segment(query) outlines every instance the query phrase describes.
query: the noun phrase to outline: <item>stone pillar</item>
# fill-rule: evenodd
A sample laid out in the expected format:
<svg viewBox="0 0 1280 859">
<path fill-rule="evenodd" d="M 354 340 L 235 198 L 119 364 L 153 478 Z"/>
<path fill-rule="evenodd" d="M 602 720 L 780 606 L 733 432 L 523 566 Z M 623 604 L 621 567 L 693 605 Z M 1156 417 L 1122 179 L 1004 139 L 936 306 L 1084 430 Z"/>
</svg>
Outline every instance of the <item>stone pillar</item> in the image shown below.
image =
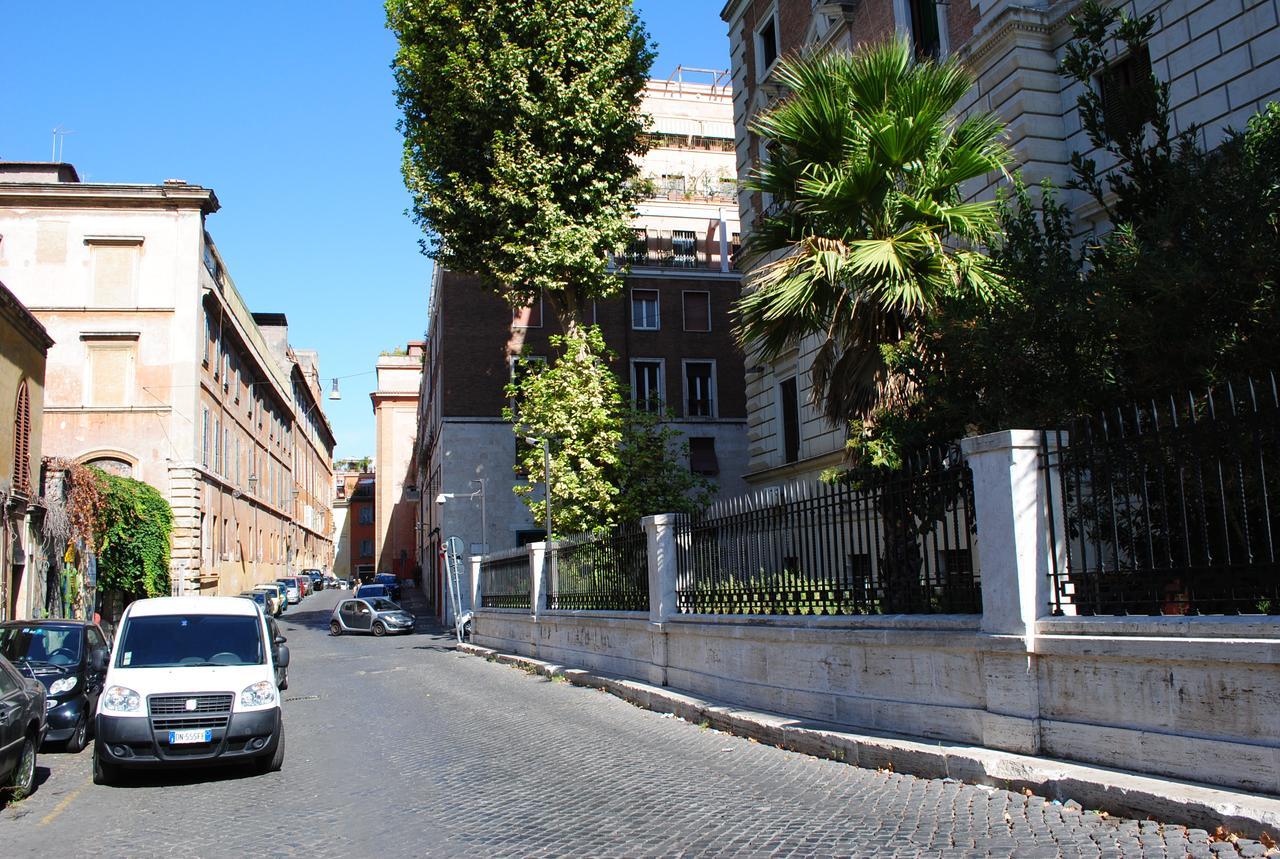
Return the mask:
<svg viewBox="0 0 1280 859">
<path fill-rule="evenodd" d="M 542 613 L 542 601 L 545 589 L 545 569 L 549 543 L 545 542 L 529 543 L 530 595 L 530 614 L 536 617 Z"/>
<path fill-rule="evenodd" d="M 1050 539 L 1050 511 L 1040 464 L 1041 438 L 1037 430 L 1011 430 L 963 439 L 962 449 L 973 474 L 975 513 L 983 603 L 982 630 L 985 635 L 986 715 L 984 719 L 984 745 L 1032 755 L 1040 751 L 1040 718 L 1038 670 L 1035 654 L 1036 621 L 1050 614 L 1050 553 L 1056 550 Z"/>
<path fill-rule="evenodd" d="M 482 556 L 476 555 L 470 557 L 470 606 L 464 606 L 463 611 L 477 612 L 481 606 L 481 570 Z M 446 618 L 450 608 L 446 607 Z"/>
<path fill-rule="evenodd" d="M 658 514 L 642 518 L 642 525 L 646 534 L 647 542 L 650 619 L 651 623 L 664 623 L 676 614 L 676 577 L 677 573 L 675 532 L 674 527 L 676 518 L 674 514 Z"/>
</svg>

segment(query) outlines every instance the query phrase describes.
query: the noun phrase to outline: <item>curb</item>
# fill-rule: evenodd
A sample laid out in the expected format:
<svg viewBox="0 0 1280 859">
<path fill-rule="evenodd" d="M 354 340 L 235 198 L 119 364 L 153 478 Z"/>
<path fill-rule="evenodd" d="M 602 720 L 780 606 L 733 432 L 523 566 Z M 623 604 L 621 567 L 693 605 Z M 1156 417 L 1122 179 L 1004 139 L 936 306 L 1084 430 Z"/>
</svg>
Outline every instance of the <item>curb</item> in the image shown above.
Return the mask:
<svg viewBox="0 0 1280 859">
<path fill-rule="evenodd" d="M 944 743 L 871 732 L 853 732 L 845 727 L 744 708 L 633 680 L 559 665 L 465 643 L 457 645 L 458 651 L 549 677 L 560 677 L 577 686 L 601 689 L 642 708 L 664 713 L 787 750 L 848 763 L 859 767 L 881 769 L 924 778 L 950 778 L 967 783 L 1017 791 L 1027 790 L 1046 799 L 1077 803 L 1085 809 L 1105 810 L 1109 814 L 1141 819 L 1148 818 L 1213 831 L 1218 827 L 1254 839 L 1264 832 L 1280 834 L 1280 799 L 1182 781 L 1162 779 L 1109 768 L 1000 751 L 982 747 Z"/>
</svg>

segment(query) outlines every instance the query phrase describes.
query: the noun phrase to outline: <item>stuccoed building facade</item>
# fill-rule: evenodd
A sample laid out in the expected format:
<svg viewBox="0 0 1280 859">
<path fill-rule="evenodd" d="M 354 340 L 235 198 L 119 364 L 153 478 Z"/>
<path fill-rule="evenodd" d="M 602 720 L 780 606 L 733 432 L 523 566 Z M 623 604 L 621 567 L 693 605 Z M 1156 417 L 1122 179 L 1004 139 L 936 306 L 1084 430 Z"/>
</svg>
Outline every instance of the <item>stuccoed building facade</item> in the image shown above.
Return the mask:
<svg viewBox="0 0 1280 859">
<path fill-rule="evenodd" d="M 946 4 L 935 0 L 729 0 L 721 10 L 730 32 L 738 174 L 744 177 L 764 155 L 763 142 L 748 130 L 752 119 L 782 94 L 773 76 L 779 61 L 789 54 L 813 50 L 844 50 L 899 34 L 911 40 L 920 55 L 958 58 L 978 81 L 958 108 L 992 111 L 1004 120 L 1017 165 L 1030 187 L 1049 177 L 1061 188 L 1070 178 L 1073 151 L 1096 158 L 1100 170 L 1111 166 L 1104 153 L 1094 152 L 1082 128 L 1076 105 L 1081 86 L 1057 73 L 1070 32 L 1069 16 L 1080 7 L 1077 0 L 955 0 Z M 1105 100 L 1144 80 L 1149 70 L 1168 85 L 1175 133 L 1196 125 L 1203 144 L 1212 147 L 1223 139 L 1225 127 L 1243 128 L 1249 116 L 1280 94 L 1280 31 L 1277 0 L 1146 0 L 1121 4 L 1130 14 L 1154 14 L 1156 23 L 1144 50 L 1135 56 L 1116 56 L 1108 80 L 1095 81 Z M 788 354 L 747 378 L 751 450 L 747 480 L 764 486 L 815 476 L 841 460 L 848 428 L 833 425 L 812 405 L 809 369 L 818 340 L 809 337 Z M 1106 230 L 1103 211 L 1083 192 L 1063 192 L 1059 198 L 1071 206 L 1081 235 Z M 744 234 L 773 201 L 745 191 L 738 197 Z M 997 177 L 967 191 L 972 197 L 991 197 Z M 1143 121 L 1142 116 L 1123 116 L 1116 121 Z"/>
<path fill-rule="evenodd" d="M 34 579 L 42 573 L 32 561 L 39 550 L 41 525 L 45 511 L 41 505 L 42 420 L 47 354 L 53 342 L 47 331 L 7 287 L 0 281 L 0 620 L 31 617 L 36 606 L 36 592 L 42 589 Z"/>
<path fill-rule="evenodd" d="M 730 311 L 739 294 L 740 278 L 731 261 L 738 241 L 731 93 L 723 76 L 711 76 L 711 82 L 691 82 L 679 71 L 671 80 L 650 82 L 640 110 L 651 116 L 650 147 L 641 169 L 649 191 L 636 210 L 634 240 L 618 263 L 629 268 L 621 296 L 597 303 L 587 321 L 600 324 L 607 345 L 618 355 L 613 369 L 639 402 L 662 403 L 690 448 L 688 468 L 713 480 L 720 495 L 736 495 L 746 488 L 740 477 L 747 464 L 743 360 L 733 335 Z M 502 415 L 516 355 L 545 359 L 553 354 L 548 338 L 560 331 L 550 305 L 543 301 L 515 310 L 470 275 L 436 268 L 419 404 L 416 458 L 421 499 L 419 532 L 427 592 L 445 616 L 440 550 L 443 541 L 458 536 L 466 554 L 500 551 L 544 538 L 544 531 L 514 494 L 517 437 Z"/>
<path fill-rule="evenodd" d="M 0 164 L 0 275 L 58 342 L 48 355 L 45 451 L 141 480 L 157 488 L 171 504 L 175 518 L 171 550 L 171 576 L 176 594 L 233 594 L 302 566 L 327 566 L 332 558 L 330 519 L 333 435 L 321 410 L 316 369 L 290 351 L 278 325 L 273 346 L 240 295 L 206 229 L 206 218 L 220 208 L 213 190 L 175 179 L 159 184 L 82 183 L 71 164 Z"/>
</svg>

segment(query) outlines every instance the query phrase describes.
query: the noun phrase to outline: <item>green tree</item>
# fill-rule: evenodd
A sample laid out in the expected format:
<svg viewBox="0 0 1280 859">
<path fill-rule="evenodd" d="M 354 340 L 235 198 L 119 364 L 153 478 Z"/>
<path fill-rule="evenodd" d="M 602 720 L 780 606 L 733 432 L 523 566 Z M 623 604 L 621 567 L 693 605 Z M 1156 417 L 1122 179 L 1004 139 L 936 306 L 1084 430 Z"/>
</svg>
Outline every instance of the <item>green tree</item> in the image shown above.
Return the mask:
<svg viewBox="0 0 1280 859">
<path fill-rule="evenodd" d="M 90 468 L 98 483 L 101 499 L 95 533 L 98 561 L 98 589 L 117 590 L 136 597 L 164 596 L 170 593 L 169 557 L 173 515 L 170 505 L 155 488 L 143 482 L 110 474 L 95 468 Z"/>
<path fill-rule="evenodd" d="M 967 295 L 987 303 L 1000 294 L 1000 277 L 978 246 L 997 225 L 994 202 L 962 202 L 959 188 L 966 182 L 1005 169 L 1009 156 L 1000 140 L 1002 126 L 991 114 L 977 113 L 955 120 L 955 107 L 973 82 L 955 61 L 916 63 L 908 42 L 898 40 L 849 53 L 825 53 L 783 62 L 777 77 L 789 94 L 755 121 L 753 130 L 764 139 L 770 156 L 754 172 L 748 187 L 772 195 L 777 210 L 767 212 L 748 240 L 747 253 L 764 261 L 752 274 L 737 310 L 740 338 L 766 361 L 780 356 L 811 334 L 820 337 L 811 373 L 816 399 L 830 418 L 839 421 L 866 418 L 885 402 L 909 399 L 911 392 L 892 371 L 889 350 L 919 347 L 917 335 L 929 312 L 947 297 Z"/>
<path fill-rule="evenodd" d="M 542 439 L 550 440 L 553 529 L 560 535 L 603 531 L 652 513 L 693 511 L 707 504 L 710 484 L 684 467 L 675 431 L 662 423 L 657 416 L 630 408 L 609 362 L 612 357 L 597 326 L 586 326 L 574 334 L 551 337 L 552 346 L 561 353 L 553 365 L 525 360 L 518 381 L 508 386 L 508 395 L 515 399 L 519 409 L 505 409 L 503 417 L 516 423 L 519 455 L 516 470 L 525 480 L 514 488 L 538 522 L 545 519 L 545 503 L 537 489 L 546 479 Z"/>
<path fill-rule="evenodd" d="M 429 235 L 423 248 L 445 267 L 474 274 L 518 307 L 545 293 L 569 334 L 578 326 L 591 299 L 608 297 L 620 289 L 620 277 L 608 269 L 610 254 L 629 242 L 637 156 L 643 149 L 644 118 L 637 110 L 654 54 L 629 0 L 387 0 L 388 25 L 400 41 L 393 67 L 405 141 L 403 171 L 416 218 Z"/>
</svg>

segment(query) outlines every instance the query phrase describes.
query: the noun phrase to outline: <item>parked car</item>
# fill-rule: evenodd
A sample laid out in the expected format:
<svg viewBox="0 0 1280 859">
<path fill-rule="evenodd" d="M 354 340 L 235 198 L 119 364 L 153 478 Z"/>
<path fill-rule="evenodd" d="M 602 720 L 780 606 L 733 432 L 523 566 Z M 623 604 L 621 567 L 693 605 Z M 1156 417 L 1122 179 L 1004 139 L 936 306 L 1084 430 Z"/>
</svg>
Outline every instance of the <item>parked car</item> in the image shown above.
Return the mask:
<svg viewBox="0 0 1280 859">
<path fill-rule="evenodd" d="M 284 727 L 276 669 L 289 667 L 288 647 L 274 642 L 264 613 L 249 600 L 224 597 L 158 597 L 131 602 L 122 615 L 99 706 L 93 764 L 94 783 L 109 784 L 119 781 L 125 769 L 186 768 L 195 765 L 250 761 L 260 773 L 279 770 L 284 761 Z"/>
<path fill-rule="evenodd" d="M 330 628 L 331 634 L 336 636 L 346 633 L 371 633 L 377 637 L 390 633 L 413 632 L 415 617 L 393 602 L 381 597 L 344 599 L 335 607 L 331 617 Z"/>
<path fill-rule="evenodd" d="M 46 690 L 40 682 L 26 676 L 6 658 L 0 655 L 0 786 L 7 787 L 11 798 L 22 800 L 34 790 L 37 751 L 43 740 L 46 727 Z"/>
<path fill-rule="evenodd" d="M 374 577 L 374 583 L 384 585 L 388 590 L 389 597 L 394 601 L 398 602 L 401 598 L 401 584 L 398 578 L 394 574 L 388 573 L 380 573 Z"/>
<path fill-rule="evenodd" d="M 286 584 L 274 581 L 261 584 L 255 586 L 255 590 L 261 589 L 276 594 L 278 610 L 274 613 L 277 618 L 284 613 L 288 605 L 288 596 Z"/>
<path fill-rule="evenodd" d="M 271 614 L 268 596 L 264 591 L 253 590 L 240 593 L 237 597 L 250 600 L 256 603 L 262 610 L 265 615 L 270 616 Z"/>
<path fill-rule="evenodd" d="M 282 692 L 288 688 L 288 673 L 287 664 L 281 665 L 277 657 L 277 646 L 287 642 L 287 638 L 280 632 L 278 625 L 273 618 L 267 616 L 267 624 L 271 640 L 273 644 L 272 650 L 273 664 L 277 686 Z"/>
<path fill-rule="evenodd" d="M 390 600 L 390 593 L 387 587 L 381 584 L 366 584 L 360 586 L 356 591 L 355 596 L 359 598 L 368 598 L 379 597 Z"/>
<path fill-rule="evenodd" d="M 324 576 L 321 570 L 317 569 L 306 569 L 302 571 L 302 575 L 309 578 L 314 590 L 317 591 L 323 590 L 324 584 Z"/>
<path fill-rule="evenodd" d="M 285 585 L 288 603 L 291 605 L 295 605 L 299 603 L 303 595 L 301 585 L 296 577 L 283 577 L 276 580 L 278 582 Z"/>
<path fill-rule="evenodd" d="M 44 739 L 51 742 L 65 742 L 67 752 L 78 753 L 87 744 L 102 687 L 105 671 L 95 667 L 95 651 L 107 652 L 105 636 L 96 624 L 83 621 L 51 620 L 0 622 L 0 654 L 42 684 L 47 691 L 45 720 L 47 727 Z"/>
</svg>

